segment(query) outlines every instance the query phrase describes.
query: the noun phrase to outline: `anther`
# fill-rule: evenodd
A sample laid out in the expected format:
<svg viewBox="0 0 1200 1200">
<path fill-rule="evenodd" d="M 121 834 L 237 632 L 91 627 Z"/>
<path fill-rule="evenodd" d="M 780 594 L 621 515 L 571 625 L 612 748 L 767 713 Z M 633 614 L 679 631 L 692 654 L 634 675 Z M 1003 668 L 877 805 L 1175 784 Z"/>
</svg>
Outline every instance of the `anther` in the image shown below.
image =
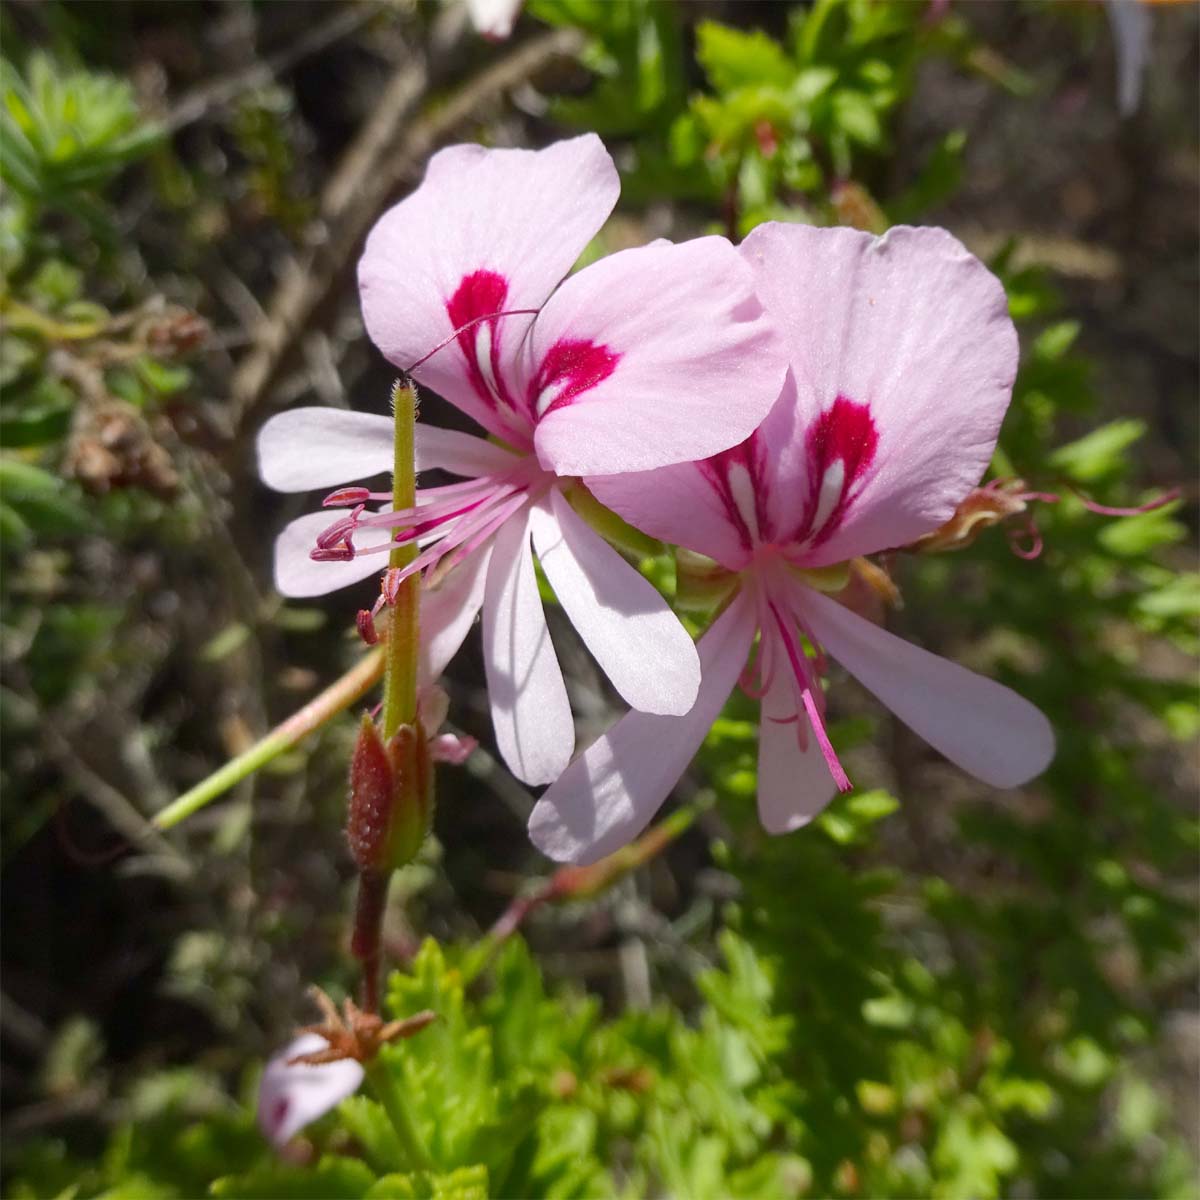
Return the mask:
<svg viewBox="0 0 1200 1200">
<path fill-rule="evenodd" d="M 322 507 L 334 507 L 354 505 L 362 505 L 371 498 L 371 494 L 366 487 L 347 487 L 335 491 L 326 497 L 322 503 Z"/>
</svg>

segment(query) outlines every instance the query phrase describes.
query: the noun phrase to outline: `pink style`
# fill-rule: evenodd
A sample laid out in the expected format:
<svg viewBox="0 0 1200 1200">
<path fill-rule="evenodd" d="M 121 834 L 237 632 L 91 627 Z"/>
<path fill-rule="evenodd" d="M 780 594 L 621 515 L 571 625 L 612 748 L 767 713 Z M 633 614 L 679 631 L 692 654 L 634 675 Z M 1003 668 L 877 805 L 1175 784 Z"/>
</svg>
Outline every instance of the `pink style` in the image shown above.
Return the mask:
<svg viewBox="0 0 1200 1200">
<path fill-rule="evenodd" d="M 696 706 L 682 718 L 629 713 L 573 763 L 539 801 L 530 820 L 532 841 L 554 859 L 589 864 L 639 834 L 669 793 L 737 683 L 761 702 L 757 808 L 768 832 L 788 832 L 809 822 L 849 780 L 827 736 L 822 678 L 830 656 L 951 762 L 995 787 L 1015 787 L 1040 773 L 1053 758 L 1054 736 L 1045 716 L 1011 690 L 891 635 L 823 593 L 840 586 L 838 563 L 913 542 L 946 522 L 987 468 L 1010 397 L 1018 359 L 1017 339 L 1001 284 L 945 230 L 898 228 L 879 239 L 851 230 L 768 224 L 754 230 L 740 249 L 757 276 L 758 293 L 789 348 L 791 369 L 781 395 L 763 425 L 736 447 L 701 462 L 587 481 L 598 499 L 648 534 L 708 556 L 727 572 L 733 595 L 699 644 L 703 678 Z M 802 637 L 817 653 L 806 657 Z"/>
<path fill-rule="evenodd" d="M 439 676 L 481 610 L 488 688 L 498 747 L 514 774 L 533 785 L 557 779 L 574 751 L 574 727 L 561 671 L 547 632 L 531 554 L 536 554 L 562 607 L 619 693 L 636 710 L 663 715 L 688 713 L 700 687 L 697 648 L 659 593 L 575 512 L 567 498 L 581 476 L 596 479 L 703 459 L 744 440 L 770 411 L 787 372 L 786 355 L 755 293 L 754 269 L 726 240 L 712 236 L 677 245 L 662 242 L 613 254 L 564 279 L 617 202 L 616 168 L 597 136 L 587 135 L 536 152 L 455 145 L 433 156 L 422 186 L 383 216 L 368 238 L 358 275 L 367 332 L 386 357 L 475 420 L 492 439 L 417 424 L 417 468 L 445 470 L 459 480 L 419 490 L 412 509 L 392 511 L 390 492 L 345 485 L 392 469 L 393 429 L 387 417 L 317 408 L 297 409 L 269 420 L 259 438 L 260 470 L 265 483 L 285 492 L 337 487 L 325 503 L 346 513 L 315 512 L 290 524 L 276 544 L 276 584 L 285 596 L 314 596 L 382 573 L 393 545 L 416 540 L 421 552 L 403 574 L 423 572 L 421 631 L 427 680 Z M 397 584 L 402 573 L 390 572 L 385 587 Z"/>
</svg>

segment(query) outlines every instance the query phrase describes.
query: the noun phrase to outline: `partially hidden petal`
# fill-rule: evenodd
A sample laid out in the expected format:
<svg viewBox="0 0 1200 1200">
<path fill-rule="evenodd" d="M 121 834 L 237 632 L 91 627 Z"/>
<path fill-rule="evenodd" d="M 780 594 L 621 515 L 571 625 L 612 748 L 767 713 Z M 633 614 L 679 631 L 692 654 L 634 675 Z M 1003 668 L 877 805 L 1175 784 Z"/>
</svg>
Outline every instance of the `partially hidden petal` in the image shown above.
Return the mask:
<svg viewBox="0 0 1200 1200">
<path fill-rule="evenodd" d="M 393 420 L 388 417 L 325 407 L 303 407 L 280 413 L 269 419 L 258 433 L 257 446 L 259 473 L 266 485 L 281 492 L 298 492 L 330 487 L 366 478 L 393 469 Z"/>
<path fill-rule="evenodd" d="M 803 614 L 825 649 L 912 730 L 957 766 L 998 789 L 1019 786 L 1040 774 L 1054 758 L 1055 740 L 1051 724 L 1035 706 L 1008 688 L 893 635 L 853 613 L 835 601 L 808 589 L 800 589 L 799 602 Z"/>
<path fill-rule="evenodd" d="M 370 577 L 381 575 L 387 566 L 387 555 L 382 553 L 358 556 L 346 561 L 314 561 L 310 556 L 319 534 L 336 520 L 340 513 L 329 510 L 318 510 L 295 519 L 286 526 L 276 539 L 274 547 L 274 580 L 276 589 L 281 595 L 291 598 L 308 598 L 327 594 Z M 386 531 L 366 532 L 359 536 L 385 538 Z"/>
<path fill-rule="evenodd" d="M 587 134 L 537 151 L 453 145 L 432 157 L 423 184 L 383 216 L 370 233 L 358 271 L 363 314 L 369 336 L 388 359 L 406 370 L 474 318 L 499 311 L 540 308 L 611 212 L 620 190 L 614 163 L 596 134 Z M 415 370 L 418 378 L 495 432 L 503 433 L 508 424 L 502 401 L 508 367 L 533 317 L 527 315 L 478 322 Z"/>
<path fill-rule="evenodd" d="M 529 835 L 536 846 L 554 860 L 585 864 L 594 862 L 631 841 L 646 827 L 687 767 L 722 708 L 745 664 L 755 630 L 755 607 L 748 597 L 740 593 L 699 642 L 702 679 L 697 701 L 687 716 L 671 717 L 629 712 L 582 754 L 540 798 L 530 818 Z"/>
<path fill-rule="evenodd" d="M 539 417 L 534 443 L 541 463 L 563 475 L 599 475 L 642 470 L 704 458 L 742 441 L 762 421 L 780 393 L 786 370 L 783 348 L 754 293 L 753 274 L 725 238 L 707 237 L 680 244 L 650 245 L 613 254 L 575 274 L 558 289 L 532 327 L 524 370 L 526 399 Z"/>
<path fill-rule="evenodd" d="M 557 598 L 583 640 L 624 700 L 639 712 L 682 716 L 694 705 L 700 682 L 700 662 L 692 639 L 658 591 L 578 516 L 557 488 L 550 493 L 549 504 L 536 506 L 531 515 L 532 543 Z"/>
<path fill-rule="evenodd" d="M 257 1117 L 260 1129 L 274 1146 L 281 1147 L 305 1126 L 321 1117 L 358 1089 L 364 1077 L 364 1069 L 357 1061 L 346 1059 L 320 1065 L 288 1064 L 296 1056 L 316 1053 L 328 1048 L 327 1041 L 316 1033 L 305 1033 L 267 1062 L 259 1087 Z"/>
<path fill-rule="evenodd" d="M 491 551 L 491 544 L 486 544 L 465 558 L 433 589 L 422 586 L 420 620 L 421 673 L 424 680 L 431 682 L 438 678 L 461 646 L 482 606 Z"/>
<path fill-rule="evenodd" d="M 740 569 L 748 561 L 749 549 L 720 492 L 714 485 L 714 477 L 696 463 L 681 463 L 650 471 L 587 477 L 584 482 L 596 498 L 635 528 L 654 538 L 704 554 L 731 569 Z"/>
<path fill-rule="evenodd" d="M 895 227 L 880 239 L 854 230 L 767 223 L 753 230 L 740 249 L 756 273 L 759 295 L 785 339 L 797 389 L 793 413 L 774 413 L 760 435 L 774 447 L 767 498 L 771 518 L 790 539 L 808 546 L 807 560 L 814 567 L 905 544 L 943 523 L 987 468 L 1010 397 L 1018 360 L 1018 344 L 1003 288 L 993 274 L 944 229 Z"/>
<path fill-rule="evenodd" d="M 487 572 L 483 609 L 483 639 L 487 682 L 494 729 L 500 753 L 514 774 L 528 784 L 545 784 L 556 778 L 568 764 L 574 745 L 574 726 L 562 673 L 549 634 L 537 585 L 530 547 L 529 512 L 527 508 L 510 518 L 495 536 Z"/>
<path fill-rule="evenodd" d="M 464 432 L 418 423 L 415 428 L 414 457 L 417 470 L 440 469 L 466 477 L 475 477 L 506 472 L 517 466 L 521 460 L 518 456 L 491 442 Z"/>
<path fill-rule="evenodd" d="M 807 725 L 805 713 L 796 714 L 794 690 L 787 670 L 777 670 L 774 679 L 762 702 L 759 730 L 757 807 L 761 824 L 770 834 L 784 834 L 801 828 L 826 807 L 838 790 L 817 740 Z M 805 721 L 806 749 L 801 749 L 796 720 Z M 786 652 L 781 647 L 773 657 L 779 662 L 785 661 Z"/>
</svg>

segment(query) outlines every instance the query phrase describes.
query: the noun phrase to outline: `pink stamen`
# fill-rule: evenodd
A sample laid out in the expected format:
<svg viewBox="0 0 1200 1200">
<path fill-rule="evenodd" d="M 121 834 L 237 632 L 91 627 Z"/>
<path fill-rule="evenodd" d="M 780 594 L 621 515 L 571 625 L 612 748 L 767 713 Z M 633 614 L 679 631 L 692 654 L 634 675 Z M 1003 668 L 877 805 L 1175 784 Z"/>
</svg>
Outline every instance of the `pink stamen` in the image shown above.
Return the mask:
<svg viewBox="0 0 1200 1200">
<path fill-rule="evenodd" d="M 317 536 L 316 545 L 318 549 L 327 549 L 344 540 L 349 544 L 352 535 L 358 526 L 360 516 L 365 506 L 359 504 L 350 515 L 339 519 Z"/>
<path fill-rule="evenodd" d="M 356 626 L 359 634 L 366 645 L 375 645 L 379 641 L 378 634 L 374 621 L 374 613 L 369 610 L 359 610 L 356 619 Z"/>
<path fill-rule="evenodd" d="M 322 507 L 335 507 L 351 505 L 364 505 L 368 500 L 390 498 L 390 494 L 376 494 L 363 487 L 348 487 L 337 490 L 326 497 L 322 502 Z"/>
<path fill-rule="evenodd" d="M 310 559 L 319 562 L 327 562 L 350 561 L 364 551 L 357 551 L 348 543 L 344 542 L 338 546 L 326 548 L 315 548 L 310 551 Z"/>
<path fill-rule="evenodd" d="M 1044 548 L 1044 542 L 1033 516 L 1031 515 L 1023 528 L 1007 530 L 1009 546 L 1012 552 L 1019 557 L 1027 561 L 1035 560 L 1040 556 Z M 1030 542 L 1028 546 L 1023 547 L 1018 544 L 1018 540 L 1021 535 L 1029 536 Z"/>
<path fill-rule="evenodd" d="M 1068 484 L 1069 490 L 1080 499 L 1089 511 L 1101 515 L 1119 517 L 1141 515 L 1161 508 L 1179 498 L 1182 493 L 1181 488 L 1177 487 L 1170 489 L 1158 497 L 1139 506 L 1127 507 L 1116 507 L 1103 505 L 1091 499 L 1078 489 Z"/>
<path fill-rule="evenodd" d="M 810 666 L 796 640 L 794 632 L 784 620 L 775 604 L 767 601 L 791 664 L 802 703 L 829 770 L 839 790 L 844 792 L 851 790 L 852 785 L 841 764 L 829 738 L 823 718 L 824 697 L 818 682 L 813 676 Z"/>
</svg>

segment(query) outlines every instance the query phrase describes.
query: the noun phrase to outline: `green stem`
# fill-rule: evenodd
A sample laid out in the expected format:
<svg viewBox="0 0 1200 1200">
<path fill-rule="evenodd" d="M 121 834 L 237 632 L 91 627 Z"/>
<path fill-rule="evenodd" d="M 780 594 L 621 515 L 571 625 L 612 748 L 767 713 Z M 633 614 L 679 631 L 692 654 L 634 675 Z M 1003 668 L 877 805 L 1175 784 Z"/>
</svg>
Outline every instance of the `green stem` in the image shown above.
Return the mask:
<svg viewBox="0 0 1200 1200">
<path fill-rule="evenodd" d="M 421 1137 L 403 1094 L 385 1063 L 377 1056 L 364 1064 L 366 1078 L 376 1098 L 385 1110 L 401 1144 L 407 1165 L 414 1170 L 429 1171 L 433 1169 L 433 1163 Z"/>
<path fill-rule="evenodd" d="M 359 699 L 378 681 L 383 671 L 384 657 L 382 649 L 376 649 L 366 656 L 355 666 L 253 746 L 229 762 L 156 814 L 152 823 L 157 830 L 170 829 L 224 793 L 246 777 L 300 742 L 303 738 Z"/>
<path fill-rule="evenodd" d="M 401 725 L 412 724 L 416 718 L 419 598 L 420 577 L 414 573 L 401 584 L 392 608 L 385 648 L 385 675 L 382 720 L 382 737 L 386 744 Z M 394 433 L 393 505 L 396 510 L 413 508 L 415 504 L 415 473 L 414 450 L 417 397 L 414 383 L 406 376 L 393 387 Z M 415 539 L 390 550 L 389 569 L 398 569 L 410 564 L 418 554 Z"/>
</svg>

